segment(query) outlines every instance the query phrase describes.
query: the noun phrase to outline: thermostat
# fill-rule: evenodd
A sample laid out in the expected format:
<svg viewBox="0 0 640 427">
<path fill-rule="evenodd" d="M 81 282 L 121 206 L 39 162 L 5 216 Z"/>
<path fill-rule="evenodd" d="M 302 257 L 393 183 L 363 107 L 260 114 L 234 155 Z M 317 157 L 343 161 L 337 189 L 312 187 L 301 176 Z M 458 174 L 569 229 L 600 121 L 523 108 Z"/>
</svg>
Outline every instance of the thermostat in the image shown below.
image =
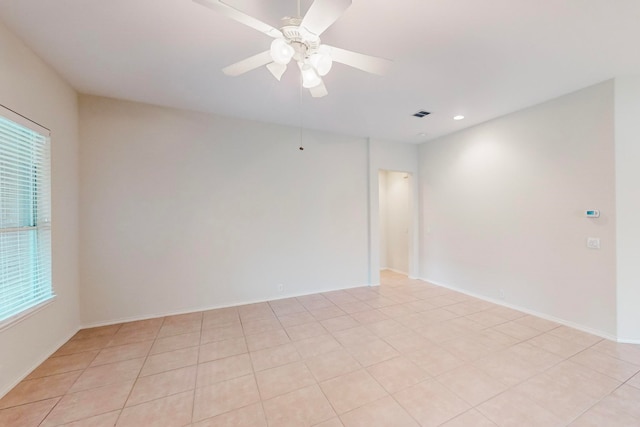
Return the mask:
<svg viewBox="0 0 640 427">
<path fill-rule="evenodd" d="M 600 216 L 600 211 L 598 210 L 586 210 L 585 212 L 585 216 L 589 218 L 599 218 Z"/>
</svg>

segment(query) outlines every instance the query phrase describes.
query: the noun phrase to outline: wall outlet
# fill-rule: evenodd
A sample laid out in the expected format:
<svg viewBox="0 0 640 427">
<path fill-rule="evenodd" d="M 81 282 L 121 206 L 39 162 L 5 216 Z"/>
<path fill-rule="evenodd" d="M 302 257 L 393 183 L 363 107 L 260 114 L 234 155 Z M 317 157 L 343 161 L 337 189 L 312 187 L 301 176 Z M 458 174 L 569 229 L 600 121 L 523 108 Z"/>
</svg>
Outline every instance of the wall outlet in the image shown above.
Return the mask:
<svg viewBox="0 0 640 427">
<path fill-rule="evenodd" d="M 595 237 L 588 237 L 587 240 L 587 247 L 591 249 L 600 249 L 600 239 Z"/>
<path fill-rule="evenodd" d="M 502 288 L 498 290 L 498 297 L 501 299 L 505 299 L 505 295 L 504 288 L 503 290 Z"/>
<path fill-rule="evenodd" d="M 282 284 L 278 284 L 277 287 L 278 292 L 282 293 L 284 289 L 284 285 Z"/>
</svg>

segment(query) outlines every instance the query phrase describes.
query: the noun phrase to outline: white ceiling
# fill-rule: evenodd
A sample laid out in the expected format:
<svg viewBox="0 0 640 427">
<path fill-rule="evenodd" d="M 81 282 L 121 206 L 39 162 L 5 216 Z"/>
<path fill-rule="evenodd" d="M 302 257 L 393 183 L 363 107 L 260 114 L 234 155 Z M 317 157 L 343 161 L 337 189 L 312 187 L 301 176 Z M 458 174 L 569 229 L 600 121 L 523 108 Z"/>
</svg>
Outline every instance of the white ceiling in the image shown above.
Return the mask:
<svg viewBox="0 0 640 427">
<path fill-rule="evenodd" d="M 392 71 L 384 77 L 370 75 L 337 63 L 325 79 L 329 96 L 313 100 L 305 89 L 300 99 L 299 74 L 292 66 L 278 83 L 264 67 L 238 77 L 227 77 L 220 70 L 225 66 L 267 49 L 272 39 L 188 0 L 0 0 L 0 16 L 7 25 L 80 92 L 262 121 L 330 131 L 343 134 L 407 142 L 420 142 L 467 127 L 619 75 L 640 74 L 640 0 L 356 0 L 341 18 L 321 36 L 324 43 L 394 60 Z M 278 28 L 280 17 L 296 14 L 296 0 L 230 0 L 226 2 Z M 421 119 L 410 116 L 422 108 L 434 114 Z M 465 121 L 452 121 L 455 114 L 466 115 Z M 312 1 L 302 0 L 303 13 Z"/>
</svg>

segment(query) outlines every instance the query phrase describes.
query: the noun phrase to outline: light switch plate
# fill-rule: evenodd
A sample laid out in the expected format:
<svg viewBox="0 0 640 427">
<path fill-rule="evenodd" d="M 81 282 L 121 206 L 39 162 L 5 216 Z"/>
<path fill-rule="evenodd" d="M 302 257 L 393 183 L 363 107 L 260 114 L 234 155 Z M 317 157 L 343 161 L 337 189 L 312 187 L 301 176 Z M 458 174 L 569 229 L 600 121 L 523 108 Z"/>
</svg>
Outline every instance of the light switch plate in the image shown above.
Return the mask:
<svg viewBox="0 0 640 427">
<path fill-rule="evenodd" d="M 588 237 L 587 240 L 587 247 L 591 249 L 600 249 L 600 239 L 595 237 Z"/>
</svg>

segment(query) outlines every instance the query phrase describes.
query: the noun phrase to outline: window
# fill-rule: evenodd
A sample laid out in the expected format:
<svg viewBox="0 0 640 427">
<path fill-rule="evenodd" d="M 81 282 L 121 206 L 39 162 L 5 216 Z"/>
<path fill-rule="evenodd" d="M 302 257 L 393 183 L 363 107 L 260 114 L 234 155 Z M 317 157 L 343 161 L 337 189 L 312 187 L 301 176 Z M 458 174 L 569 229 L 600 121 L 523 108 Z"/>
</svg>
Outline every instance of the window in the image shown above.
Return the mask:
<svg viewBox="0 0 640 427">
<path fill-rule="evenodd" d="M 54 297 L 51 280 L 51 233 L 50 210 L 50 152 L 49 131 L 9 111 L 0 108 L 0 329 L 30 313 Z"/>
</svg>

